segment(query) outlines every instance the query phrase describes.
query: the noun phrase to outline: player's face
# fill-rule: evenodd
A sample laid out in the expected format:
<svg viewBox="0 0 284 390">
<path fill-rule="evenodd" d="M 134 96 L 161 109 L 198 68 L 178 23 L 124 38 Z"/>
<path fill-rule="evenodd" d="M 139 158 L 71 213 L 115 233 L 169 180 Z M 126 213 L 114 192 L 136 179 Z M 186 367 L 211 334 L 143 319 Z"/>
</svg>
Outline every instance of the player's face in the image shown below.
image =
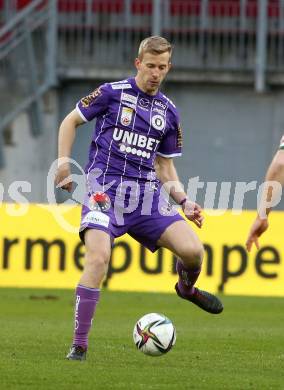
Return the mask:
<svg viewBox="0 0 284 390">
<path fill-rule="evenodd" d="M 137 82 L 139 88 L 143 91 L 151 95 L 155 95 L 168 72 L 171 66 L 170 61 L 170 54 L 167 52 L 157 55 L 145 52 L 142 59 L 136 58 L 135 63 L 137 70 L 136 82 Z"/>
</svg>

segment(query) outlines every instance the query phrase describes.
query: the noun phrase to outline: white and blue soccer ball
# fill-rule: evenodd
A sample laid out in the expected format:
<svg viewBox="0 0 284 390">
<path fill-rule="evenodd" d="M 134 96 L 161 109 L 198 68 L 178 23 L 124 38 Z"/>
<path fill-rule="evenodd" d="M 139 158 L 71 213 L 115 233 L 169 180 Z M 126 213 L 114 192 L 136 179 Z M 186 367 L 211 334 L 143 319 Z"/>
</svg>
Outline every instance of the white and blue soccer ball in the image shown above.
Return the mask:
<svg viewBox="0 0 284 390">
<path fill-rule="evenodd" d="M 169 352 L 174 345 L 176 341 L 176 331 L 174 326 L 170 319 L 165 316 L 161 314 L 155 313 L 149 313 L 140 318 L 135 324 L 133 332 L 133 336 L 134 342 L 137 348 L 145 354 L 152 356 L 159 356 Z"/>
</svg>

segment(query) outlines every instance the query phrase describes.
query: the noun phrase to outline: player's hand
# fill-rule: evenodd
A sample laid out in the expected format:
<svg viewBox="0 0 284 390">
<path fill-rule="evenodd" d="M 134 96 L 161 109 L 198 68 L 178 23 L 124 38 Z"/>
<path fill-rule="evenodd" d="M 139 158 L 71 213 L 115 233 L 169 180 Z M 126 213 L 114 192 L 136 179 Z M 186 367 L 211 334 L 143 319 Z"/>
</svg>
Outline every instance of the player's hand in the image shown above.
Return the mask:
<svg viewBox="0 0 284 390">
<path fill-rule="evenodd" d="M 204 220 L 204 218 L 202 215 L 202 209 L 197 203 L 187 200 L 182 206 L 183 211 L 187 219 L 193 222 L 197 227 L 201 228 Z"/>
<path fill-rule="evenodd" d="M 252 226 L 249 233 L 246 243 L 246 248 L 249 253 L 252 247 L 254 243 L 256 247 L 258 249 L 259 249 L 259 245 L 258 238 L 267 230 L 269 225 L 267 219 L 262 219 L 259 217 L 257 217 Z"/>
<path fill-rule="evenodd" d="M 71 172 L 69 164 L 63 164 L 59 166 L 55 175 L 55 183 L 57 188 L 61 188 L 66 190 L 69 192 L 73 191 L 72 190 L 72 181 Z"/>
</svg>

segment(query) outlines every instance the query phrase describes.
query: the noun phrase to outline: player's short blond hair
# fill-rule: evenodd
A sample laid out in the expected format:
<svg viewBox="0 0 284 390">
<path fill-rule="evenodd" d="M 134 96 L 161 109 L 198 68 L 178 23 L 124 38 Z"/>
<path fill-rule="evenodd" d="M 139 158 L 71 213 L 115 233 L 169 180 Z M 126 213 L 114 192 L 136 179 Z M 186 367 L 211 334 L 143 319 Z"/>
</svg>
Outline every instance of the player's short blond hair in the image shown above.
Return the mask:
<svg viewBox="0 0 284 390">
<path fill-rule="evenodd" d="M 171 58 L 172 50 L 172 45 L 164 38 L 160 36 L 150 36 L 142 41 L 140 44 L 138 52 L 138 57 L 141 61 L 142 59 L 144 54 L 148 52 L 148 53 L 155 54 L 162 54 L 166 52 L 168 52 L 170 56 L 169 59 Z"/>
</svg>

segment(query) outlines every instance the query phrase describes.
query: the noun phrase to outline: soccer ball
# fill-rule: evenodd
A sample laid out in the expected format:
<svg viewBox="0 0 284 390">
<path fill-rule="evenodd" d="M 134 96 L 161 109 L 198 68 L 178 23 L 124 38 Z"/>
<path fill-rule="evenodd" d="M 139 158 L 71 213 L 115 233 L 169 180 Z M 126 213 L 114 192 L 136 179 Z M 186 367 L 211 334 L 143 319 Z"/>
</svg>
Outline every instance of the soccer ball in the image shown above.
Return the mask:
<svg viewBox="0 0 284 390">
<path fill-rule="evenodd" d="M 176 340 L 176 331 L 174 326 L 170 319 L 165 316 L 161 314 L 155 313 L 151 313 L 145 315 L 138 320 L 134 326 L 133 335 L 134 342 L 137 348 L 145 354 L 152 356 L 159 356 L 166 353 L 171 350 Z"/>
</svg>

